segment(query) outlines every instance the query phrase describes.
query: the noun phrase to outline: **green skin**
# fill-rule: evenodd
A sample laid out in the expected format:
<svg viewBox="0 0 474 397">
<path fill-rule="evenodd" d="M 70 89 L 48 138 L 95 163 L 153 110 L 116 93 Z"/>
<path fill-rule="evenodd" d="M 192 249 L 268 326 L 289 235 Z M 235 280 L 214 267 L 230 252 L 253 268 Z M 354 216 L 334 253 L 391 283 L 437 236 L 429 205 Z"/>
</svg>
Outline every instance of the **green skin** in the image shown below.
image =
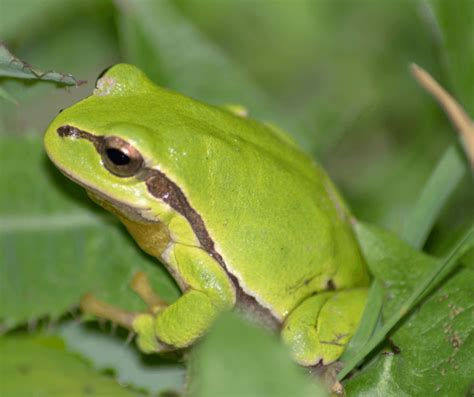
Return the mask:
<svg viewBox="0 0 474 397">
<path fill-rule="evenodd" d="M 151 308 L 149 313 L 128 314 L 103 304 L 103 310 L 93 310 L 102 303 L 91 298 L 96 305 L 85 306 L 86 310 L 128 326 L 138 334 L 138 345 L 144 352 L 157 352 L 187 347 L 206 332 L 220 312 L 237 307 L 256 320 L 281 330 L 282 338 L 290 347 L 296 361 L 303 365 L 328 364 L 338 359 L 357 327 L 366 301 L 369 276 L 350 225 L 350 214 L 326 173 L 296 146 L 286 134 L 273 127 L 248 118 L 241 107 L 218 108 L 156 86 L 137 67 L 119 63 L 98 80 L 94 94 L 58 114 L 45 133 L 44 144 L 49 157 L 64 174 L 87 189 L 93 200 L 119 217 L 141 248 L 164 263 L 182 290 L 183 295 L 169 306 L 150 292 L 138 292 Z M 117 162 L 106 149 L 111 147 L 142 161 L 137 169 Z M 147 289 L 146 282 L 136 282 L 136 290 Z"/>
</svg>

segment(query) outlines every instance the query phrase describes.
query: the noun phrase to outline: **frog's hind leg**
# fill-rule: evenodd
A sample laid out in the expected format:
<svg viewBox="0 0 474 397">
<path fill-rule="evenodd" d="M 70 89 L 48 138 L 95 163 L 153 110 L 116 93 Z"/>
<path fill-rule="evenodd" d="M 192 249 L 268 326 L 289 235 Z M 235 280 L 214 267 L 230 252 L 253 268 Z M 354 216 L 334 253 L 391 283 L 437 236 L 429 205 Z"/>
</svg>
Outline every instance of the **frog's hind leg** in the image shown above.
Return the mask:
<svg viewBox="0 0 474 397">
<path fill-rule="evenodd" d="M 356 288 L 348 290 L 321 292 L 306 299 L 292 311 L 285 321 L 282 332 L 282 338 L 289 346 L 296 361 L 301 365 L 310 366 L 320 363 L 326 365 L 335 361 L 340 357 L 350 339 L 356 331 L 367 299 L 367 288 Z"/>
</svg>

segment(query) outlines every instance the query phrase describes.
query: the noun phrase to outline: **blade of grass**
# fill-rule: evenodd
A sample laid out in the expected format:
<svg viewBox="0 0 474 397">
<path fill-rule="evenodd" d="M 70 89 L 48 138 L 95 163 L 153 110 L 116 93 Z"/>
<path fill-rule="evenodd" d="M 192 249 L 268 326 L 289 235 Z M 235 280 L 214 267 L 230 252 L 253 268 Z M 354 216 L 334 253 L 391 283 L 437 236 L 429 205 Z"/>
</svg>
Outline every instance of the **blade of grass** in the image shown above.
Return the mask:
<svg viewBox="0 0 474 397">
<path fill-rule="evenodd" d="M 425 185 L 409 217 L 408 216 L 400 237 L 416 248 L 421 248 L 424 244 L 432 227 L 444 205 L 465 174 L 466 172 L 466 166 L 461 154 L 457 147 L 453 145 L 445 151 Z"/>
<path fill-rule="evenodd" d="M 438 265 L 433 269 L 429 273 L 413 292 L 407 300 L 403 303 L 399 309 L 370 340 L 358 353 L 348 360 L 342 370 L 338 374 L 337 379 L 340 381 L 350 372 L 375 348 L 382 342 L 393 328 L 417 303 L 422 296 L 432 287 L 433 282 L 443 271 L 456 262 L 459 257 L 464 251 L 467 244 L 474 244 L 474 224 L 464 235 L 457 244 L 446 257 L 444 260 L 440 261 Z"/>
<path fill-rule="evenodd" d="M 376 280 L 374 280 L 369 290 L 366 306 L 361 319 L 360 324 L 355 334 L 351 339 L 349 344 L 340 360 L 344 363 L 351 360 L 352 357 L 356 355 L 358 351 L 369 341 L 380 323 L 381 313 L 384 297 L 383 289 L 380 283 Z"/>
<path fill-rule="evenodd" d="M 416 248 L 422 248 L 433 225 L 445 203 L 464 175 L 465 168 L 461 154 L 455 146 L 448 148 L 432 173 L 407 221 L 401 234 L 402 238 Z M 468 158 L 474 169 L 474 125 L 460 104 L 439 85 L 426 71 L 415 64 L 411 64 L 411 70 L 412 74 L 423 88 L 433 96 L 443 108 L 460 135 Z"/>
</svg>

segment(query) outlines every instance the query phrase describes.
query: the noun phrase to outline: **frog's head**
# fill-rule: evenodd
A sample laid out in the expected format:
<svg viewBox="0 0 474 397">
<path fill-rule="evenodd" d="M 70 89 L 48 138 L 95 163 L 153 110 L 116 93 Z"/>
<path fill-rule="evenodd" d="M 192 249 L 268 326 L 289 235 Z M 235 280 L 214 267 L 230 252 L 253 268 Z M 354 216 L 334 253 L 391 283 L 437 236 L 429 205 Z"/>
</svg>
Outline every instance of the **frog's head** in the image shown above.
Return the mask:
<svg viewBox="0 0 474 397">
<path fill-rule="evenodd" d="M 98 201 L 126 213 L 126 208 L 150 208 L 149 194 L 145 181 L 152 175 L 151 171 L 160 170 L 171 177 L 179 175 L 179 157 L 184 152 L 175 148 L 191 147 L 182 140 L 190 138 L 189 130 L 198 128 L 202 124 L 188 115 L 199 116 L 213 111 L 211 107 L 156 86 L 137 68 L 131 65 L 120 64 L 111 68 L 97 81 L 96 88 L 92 95 L 61 112 L 53 121 L 45 133 L 44 142 L 48 156 L 65 175 L 84 187 Z"/>
<path fill-rule="evenodd" d="M 112 67 L 98 79 L 93 94 L 63 111 L 55 118 L 46 131 L 44 142 L 48 156 L 65 175 L 84 187 L 100 204 L 109 209 L 115 209 L 125 214 L 151 208 L 157 200 L 156 190 L 151 196 L 147 181 L 159 171 L 177 185 L 185 197 L 189 197 L 189 182 L 194 181 L 193 189 L 205 189 L 205 183 L 199 183 L 210 175 L 209 164 L 213 164 L 215 168 L 246 147 L 264 147 L 264 154 L 274 147 L 276 152 L 285 146 L 274 142 L 277 138 L 261 124 L 249 118 L 237 116 L 230 111 L 203 103 L 157 86 L 141 71 L 141 70 L 131 65 L 119 64 Z M 270 153 L 273 157 L 279 153 Z"/>
</svg>

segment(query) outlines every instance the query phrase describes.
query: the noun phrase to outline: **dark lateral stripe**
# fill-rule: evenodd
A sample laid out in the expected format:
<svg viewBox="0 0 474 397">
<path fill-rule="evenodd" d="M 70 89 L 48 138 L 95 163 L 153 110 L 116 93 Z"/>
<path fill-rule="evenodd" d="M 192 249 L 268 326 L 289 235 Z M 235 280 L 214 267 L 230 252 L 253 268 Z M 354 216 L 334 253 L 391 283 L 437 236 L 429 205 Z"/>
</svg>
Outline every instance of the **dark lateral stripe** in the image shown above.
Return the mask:
<svg viewBox="0 0 474 397">
<path fill-rule="evenodd" d="M 215 251 L 214 244 L 208 233 L 203 221 L 199 214 L 191 207 L 188 201 L 183 193 L 176 184 L 167 178 L 165 174 L 158 170 L 147 169 L 147 174 L 146 185 L 150 193 L 155 197 L 163 201 L 187 219 L 190 224 L 202 247 L 210 254 L 217 259 L 220 255 Z"/>
<path fill-rule="evenodd" d="M 271 312 L 270 310 L 260 305 L 254 297 L 244 292 L 237 278 L 229 272 L 225 263 L 222 257 L 215 249 L 214 243 L 209 234 L 201 217 L 191 206 L 180 188 L 173 182 L 167 178 L 165 174 L 157 170 L 151 169 L 146 169 L 149 176 L 146 180 L 146 184 L 148 189 L 153 196 L 164 201 L 187 219 L 190 224 L 202 247 L 219 263 L 231 280 L 235 288 L 238 302 L 244 311 L 246 307 L 251 307 L 253 312 L 263 324 L 275 329 L 279 328 L 280 323 Z"/>
<path fill-rule="evenodd" d="M 163 173 L 158 170 L 144 167 L 136 177 L 144 181 L 149 192 L 155 197 L 165 202 L 172 208 L 185 217 L 191 226 L 202 248 L 219 263 L 231 280 L 236 290 L 237 300 L 244 310 L 246 306 L 251 307 L 252 310 L 263 323 L 273 328 L 278 328 L 280 324 L 277 318 L 272 314 L 270 310 L 260 305 L 254 297 L 244 292 L 237 278 L 229 272 L 221 255 L 215 250 L 214 243 L 209 234 L 201 217 L 191 206 L 181 189 Z M 91 142 L 100 155 L 104 138 L 101 136 L 97 136 L 69 125 L 65 125 L 58 128 L 57 132 L 60 137 L 67 137 L 85 139 Z"/>
</svg>

